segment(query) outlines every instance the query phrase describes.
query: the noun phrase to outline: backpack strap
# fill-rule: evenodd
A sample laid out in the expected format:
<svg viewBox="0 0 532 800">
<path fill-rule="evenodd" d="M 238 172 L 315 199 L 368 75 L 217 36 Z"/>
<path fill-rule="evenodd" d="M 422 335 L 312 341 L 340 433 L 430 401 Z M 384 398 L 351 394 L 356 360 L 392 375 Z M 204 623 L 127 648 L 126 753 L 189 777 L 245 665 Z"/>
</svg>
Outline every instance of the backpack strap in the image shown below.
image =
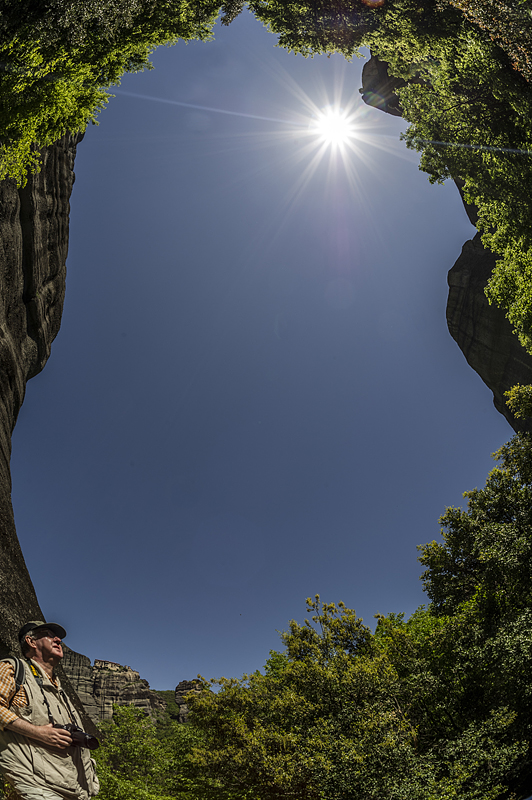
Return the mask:
<svg viewBox="0 0 532 800">
<path fill-rule="evenodd" d="M 18 692 L 25 680 L 25 669 L 24 662 L 20 659 L 16 657 L 12 656 L 1 660 L 3 662 L 7 662 L 12 664 L 14 668 L 14 678 L 16 687 L 15 694 Z"/>
<path fill-rule="evenodd" d="M 25 668 L 24 663 L 21 659 L 14 657 L 13 659 L 15 663 L 15 673 L 14 677 L 16 688 L 16 694 L 24 682 L 25 676 Z"/>
</svg>

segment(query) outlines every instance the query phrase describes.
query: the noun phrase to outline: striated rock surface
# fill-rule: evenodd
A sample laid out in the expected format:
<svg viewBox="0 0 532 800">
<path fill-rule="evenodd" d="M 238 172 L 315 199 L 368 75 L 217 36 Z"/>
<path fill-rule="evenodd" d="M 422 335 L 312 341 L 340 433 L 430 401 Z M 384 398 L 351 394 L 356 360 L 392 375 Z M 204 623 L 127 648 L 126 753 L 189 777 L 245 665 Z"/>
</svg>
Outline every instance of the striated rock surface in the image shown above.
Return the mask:
<svg viewBox="0 0 532 800">
<path fill-rule="evenodd" d="M 484 290 L 495 263 L 495 255 L 484 248 L 478 233 L 474 239 L 465 243 L 460 256 L 448 274 L 449 293 L 447 307 L 447 321 L 449 330 L 470 365 L 480 376 L 493 393 L 495 406 L 515 430 L 532 431 L 532 420 L 515 419 L 505 404 L 504 392 L 517 383 L 532 384 L 532 357 L 521 345 L 502 309 L 489 305 Z"/>
<path fill-rule="evenodd" d="M 76 147 L 82 135 L 65 135 L 62 139 L 42 151 L 42 165 L 40 173 L 30 176 L 25 188 L 18 188 L 13 180 L 0 181 L 0 610 L 0 657 L 11 654 L 20 655 L 16 634 L 21 625 L 29 619 L 44 619 L 17 538 L 11 502 L 11 478 L 10 471 L 11 437 L 25 393 L 26 381 L 42 370 L 50 354 L 52 343 L 59 330 L 65 292 L 66 260 L 68 250 L 69 200 L 74 180 L 73 169 Z M 59 670 L 66 690 L 82 715 L 87 730 L 96 731 L 85 714 L 68 680 Z"/>
<path fill-rule="evenodd" d="M 166 703 L 160 696 L 151 690 L 147 681 L 140 678 L 139 673 L 129 667 L 98 659 L 92 666 L 90 659 L 64 647 L 65 652 L 63 667 L 76 691 L 88 714 L 95 724 L 112 718 L 113 704 L 134 706 L 141 709 L 151 716 L 165 711 Z"/>
<path fill-rule="evenodd" d="M 467 361 L 493 393 L 495 407 L 504 416 L 515 431 L 532 431 L 532 420 L 517 420 L 505 404 L 504 392 L 516 384 L 532 384 L 532 358 L 521 345 L 505 315 L 504 311 L 488 303 L 484 290 L 495 263 L 495 256 L 484 248 L 478 233 L 474 239 L 465 243 L 460 256 L 448 274 L 449 294 L 446 314 L 449 331 L 463 353 Z M 365 102 L 386 112 L 398 116 L 402 115 L 396 91 L 405 81 L 388 76 L 386 64 L 372 57 L 364 66 L 362 75 L 363 87 L 360 91 Z M 477 216 L 476 208 L 465 202 L 462 191 L 463 181 L 457 179 L 456 183 L 470 221 L 476 226 Z"/>
<path fill-rule="evenodd" d="M 11 480 L 10 471 L 11 437 L 24 396 L 26 381 L 42 370 L 50 353 L 52 342 L 59 330 L 65 290 L 66 260 L 68 247 L 69 199 L 74 180 L 73 165 L 78 137 L 68 135 L 44 151 L 41 172 L 30 177 L 25 188 L 19 189 L 13 180 L 0 181 L 0 565 L 0 607 L 2 611 L 0 622 L 0 655 L 19 651 L 15 633 L 27 619 L 43 617 L 17 539 L 11 503 Z"/>
<path fill-rule="evenodd" d="M 192 692 L 196 694 L 201 693 L 200 685 L 200 681 L 195 679 L 191 681 L 182 680 L 177 686 L 175 690 L 175 702 L 179 709 L 178 723 L 187 723 L 189 711 L 186 701 L 186 695 Z"/>
</svg>

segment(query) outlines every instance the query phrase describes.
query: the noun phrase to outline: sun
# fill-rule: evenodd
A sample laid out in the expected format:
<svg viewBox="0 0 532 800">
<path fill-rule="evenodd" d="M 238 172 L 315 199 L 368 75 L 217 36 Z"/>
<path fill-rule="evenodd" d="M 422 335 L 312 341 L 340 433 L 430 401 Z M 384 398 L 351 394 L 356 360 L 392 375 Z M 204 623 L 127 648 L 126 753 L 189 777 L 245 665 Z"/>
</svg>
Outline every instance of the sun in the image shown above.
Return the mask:
<svg viewBox="0 0 532 800">
<path fill-rule="evenodd" d="M 346 144 L 351 139 L 355 137 L 355 127 L 352 116 L 338 107 L 329 106 L 319 112 L 312 126 L 313 131 L 321 141 L 332 146 L 340 146 Z"/>
</svg>

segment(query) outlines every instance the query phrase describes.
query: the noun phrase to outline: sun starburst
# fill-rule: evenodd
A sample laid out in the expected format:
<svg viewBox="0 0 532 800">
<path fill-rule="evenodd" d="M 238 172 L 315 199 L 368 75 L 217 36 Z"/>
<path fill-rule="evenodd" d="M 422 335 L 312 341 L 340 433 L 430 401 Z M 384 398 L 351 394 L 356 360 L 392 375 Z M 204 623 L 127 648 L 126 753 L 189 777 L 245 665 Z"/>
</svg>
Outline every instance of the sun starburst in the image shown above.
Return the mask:
<svg viewBox="0 0 532 800">
<path fill-rule="evenodd" d="M 343 145 L 356 136 L 356 127 L 353 115 L 336 106 L 328 106 L 320 112 L 316 119 L 311 126 L 319 139 L 329 145 L 337 147 Z"/>
</svg>

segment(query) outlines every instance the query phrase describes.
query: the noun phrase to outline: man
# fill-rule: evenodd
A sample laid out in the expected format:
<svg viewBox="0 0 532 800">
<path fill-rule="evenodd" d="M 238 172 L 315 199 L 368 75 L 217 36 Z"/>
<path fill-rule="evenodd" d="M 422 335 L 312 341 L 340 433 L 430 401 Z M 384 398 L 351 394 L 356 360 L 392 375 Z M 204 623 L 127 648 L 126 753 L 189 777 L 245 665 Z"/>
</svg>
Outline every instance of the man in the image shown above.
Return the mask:
<svg viewBox="0 0 532 800">
<path fill-rule="evenodd" d="M 0 769 L 21 800 L 87 800 L 97 793 L 99 787 L 92 758 L 86 748 L 74 745 L 69 731 L 53 725 L 73 724 L 81 728 L 80 720 L 63 691 L 54 670 L 63 657 L 62 642 L 67 633 L 61 625 L 38 620 L 26 623 L 19 631 L 19 640 L 25 661 L 19 689 L 15 681 L 17 663 L 16 659 L 4 659 L 0 664 Z"/>
</svg>

